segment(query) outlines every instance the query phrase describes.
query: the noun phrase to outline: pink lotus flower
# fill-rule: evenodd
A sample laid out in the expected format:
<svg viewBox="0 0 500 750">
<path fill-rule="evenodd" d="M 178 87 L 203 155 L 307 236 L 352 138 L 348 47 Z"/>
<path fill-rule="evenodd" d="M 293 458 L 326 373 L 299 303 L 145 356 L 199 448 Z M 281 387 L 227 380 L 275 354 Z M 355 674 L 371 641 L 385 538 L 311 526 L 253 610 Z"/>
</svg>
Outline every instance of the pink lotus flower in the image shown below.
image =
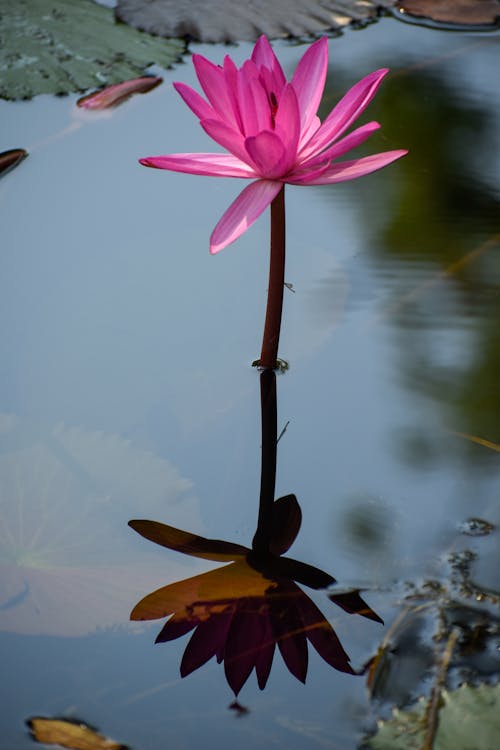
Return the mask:
<svg viewBox="0 0 500 750">
<path fill-rule="evenodd" d="M 210 252 L 215 253 L 235 240 L 254 222 L 279 193 L 285 183 L 296 185 L 324 185 L 354 179 L 378 170 L 407 153 L 403 150 L 393 150 L 347 161 L 335 161 L 368 138 L 380 125 L 376 122 L 370 122 L 344 135 L 373 98 L 388 69 L 381 69 L 369 74 L 350 89 L 321 124 L 316 113 L 322 97 L 327 72 L 328 56 L 327 38 L 318 39 L 303 55 L 290 82 L 286 79 L 280 64 L 265 36 L 260 36 L 250 57 L 239 70 L 228 55 L 221 67 L 198 54 L 192 55 L 195 69 L 206 100 L 190 87 L 182 83 L 173 84 L 177 91 L 200 120 L 201 128 L 230 153 L 186 153 L 149 157 L 139 160 L 144 166 L 202 175 L 250 179 L 255 180 L 244 189 L 223 215 L 211 235 Z"/>
</svg>

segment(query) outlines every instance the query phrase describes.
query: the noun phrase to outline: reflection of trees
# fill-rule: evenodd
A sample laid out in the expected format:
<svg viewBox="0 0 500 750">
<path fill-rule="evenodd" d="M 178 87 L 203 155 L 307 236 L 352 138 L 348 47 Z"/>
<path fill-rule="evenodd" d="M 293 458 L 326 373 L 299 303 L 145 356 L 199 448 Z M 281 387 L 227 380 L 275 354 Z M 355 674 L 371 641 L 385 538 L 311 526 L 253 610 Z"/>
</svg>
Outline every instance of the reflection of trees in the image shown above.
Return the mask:
<svg viewBox="0 0 500 750">
<path fill-rule="evenodd" d="M 374 195 L 371 185 L 356 185 L 357 204 L 362 208 L 364 225 L 369 235 L 369 246 L 377 257 L 378 272 L 390 282 L 394 297 L 387 310 L 400 334 L 401 364 L 406 384 L 412 389 L 434 399 L 442 408 L 447 426 L 459 432 L 479 436 L 500 444 L 500 390 L 498 386 L 500 367 L 500 310 L 498 253 L 500 237 L 497 233 L 500 202 L 487 178 L 493 135 L 493 117 L 486 106 L 460 95 L 458 80 L 449 81 L 446 75 L 410 67 L 401 74 L 395 74 L 380 91 L 369 113 L 383 124 L 383 138 L 409 148 L 411 153 L 376 183 L 382 194 Z M 490 457 L 487 451 L 468 446 L 470 460 Z M 383 203 L 385 224 L 381 225 L 379 208 Z M 401 60 L 393 68 L 401 70 Z"/>
<path fill-rule="evenodd" d="M 181 676 L 186 676 L 215 656 L 218 662 L 223 662 L 228 683 L 236 696 L 254 668 L 259 686 L 264 690 L 277 646 L 289 671 L 298 679 L 305 682 L 308 665 L 308 641 L 325 661 L 339 671 L 354 674 L 347 655 L 330 623 L 297 583 L 316 589 L 324 589 L 335 583 L 335 579 L 318 568 L 284 556 L 296 538 L 301 524 L 301 509 L 294 494 L 274 500 L 277 441 L 276 377 L 272 370 L 263 370 L 261 376 L 262 443 L 262 468 L 258 523 L 251 549 L 237 544 L 204 538 L 154 521 L 134 520 L 129 525 L 144 537 L 165 547 L 193 556 L 230 564 L 217 569 L 161 588 L 148 595 L 135 606 L 131 615 L 132 620 L 148 620 L 170 617 L 157 637 L 156 642 L 170 641 L 192 632 L 181 663 Z M 360 596 L 358 590 L 332 595 L 328 597 L 346 612 L 359 614 L 375 621 L 382 622 Z"/>
</svg>

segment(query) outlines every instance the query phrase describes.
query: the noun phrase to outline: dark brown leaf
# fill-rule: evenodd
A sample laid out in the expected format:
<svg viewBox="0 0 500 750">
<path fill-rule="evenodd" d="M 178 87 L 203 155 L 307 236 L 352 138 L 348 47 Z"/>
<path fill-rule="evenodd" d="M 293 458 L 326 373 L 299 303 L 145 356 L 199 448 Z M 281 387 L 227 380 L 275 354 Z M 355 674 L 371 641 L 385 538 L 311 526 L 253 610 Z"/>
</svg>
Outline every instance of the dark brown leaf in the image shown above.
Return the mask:
<svg viewBox="0 0 500 750">
<path fill-rule="evenodd" d="M 13 149 L 0 153 L 0 175 L 3 175 L 16 167 L 28 156 L 28 152 L 23 149 Z"/>
</svg>

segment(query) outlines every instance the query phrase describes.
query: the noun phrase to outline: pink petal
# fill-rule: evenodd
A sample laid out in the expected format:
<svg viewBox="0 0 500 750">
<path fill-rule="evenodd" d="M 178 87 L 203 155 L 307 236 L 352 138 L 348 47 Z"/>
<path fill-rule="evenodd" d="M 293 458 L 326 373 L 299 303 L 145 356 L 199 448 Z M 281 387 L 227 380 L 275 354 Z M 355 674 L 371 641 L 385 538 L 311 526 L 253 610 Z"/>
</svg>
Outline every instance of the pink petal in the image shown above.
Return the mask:
<svg viewBox="0 0 500 750">
<path fill-rule="evenodd" d="M 224 59 L 223 67 L 226 83 L 228 95 L 231 101 L 237 127 L 242 133 L 243 130 L 239 108 L 237 98 L 237 84 L 239 73 L 238 69 L 232 59 L 227 54 Z"/>
<path fill-rule="evenodd" d="M 139 160 L 142 165 L 150 167 L 178 172 L 208 176 L 225 177 L 251 178 L 256 176 L 255 172 L 236 157 L 231 154 L 203 153 L 181 153 L 179 154 L 163 155 L 144 158 Z"/>
<path fill-rule="evenodd" d="M 266 81 L 271 84 L 272 88 L 276 93 L 280 93 L 286 82 L 286 78 L 279 62 L 269 42 L 263 34 L 257 41 L 251 56 L 252 61 L 260 68 L 267 69 L 271 75 L 271 79 L 262 71 L 266 77 Z"/>
<path fill-rule="evenodd" d="M 202 56 L 197 54 L 193 54 L 192 58 L 199 82 L 211 105 L 219 117 L 230 125 L 237 126 L 237 119 L 234 112 L 232 98 L 228 95 L 226 80 L 223 68 L 214 64 Z"/>
<path fill-rule="evenodd" d="M 300 169 L 311 168 L 323 164 L 328 161 L 338 158 L 362 143 L 374 132 L 381 127 L 378 122 L 373 121 L 358 128 L 342 139 L 338 141 L 332 146 L 319 154 L 307 160 L 300 165 Z"/>
<path fill-rule="evenodd" d="M 266 91 L 262 83 L 257 76 L 253 69 L 253 63 L 247 61 L 239 72 L 238 80 L 237 93 L 238 107 L 241 118 L 242 132 L 245 136 L 253 136 L 264 130 L 272 128 L 271 108 Z"/>
<path fill-rule="evenodd" d="M 245 188 L 227 210 L 216 226 L 210 238 L 210 253 L 215 254 L 235 240 L 251 226 L 273 200 L 282 188 L 282 183 L 268 180 L 258 180 Z"/>
<path fill-rule="evenodd" d="M 217 115 L 212 107 L 193 89 L 189 86 L 183 83 L 178 82 L 173 84 L 176 90 L 187 105 L 199 119 L 208 119 L 217 117 Z"/>
<path fill-rule="evenodd" d="M 304 176 L 299 179 L 287 178 L 287 183 L 299 185 L 314 185 L 333 184 L 339 182 L 355 179 L 373 172 L 384 167 L 408 153 L 407 150 L 395 150 L 380 153 L 350 161 L 341 162 L 332 165 L 319 176 L 305 174 Z"/>
<path fill-rule="evenodd" d="M 328 60 L 328 38 L 323 37 L 310 46 L 301 59 L 294 73 L 291 83 L 296 92 L 300 109 L 302 130 L 306 130 L 309 126 L 318 109 L 322 96 L 326 79 Z"/>
<path fill-rule="evenodd" d="M 388 73 L 388 69 L 381 69 L 371 73 L 356 84 L 349 90 L 335 107 L 306 146 L 302 154 L 304 158 L 323 149 L 342 134 L 361 114 L 373 98 L 384 76 Z"/>
<path fill-rule="evenodd" d="M 275 117 L 275 132 L 285 146 L 286 150 L 286 162 L 285 171 L 289 171 L 294 165 L 296 161 L 300 132 L 300 112 L 297 97 L 294 89 L 289 83 L 283 91 Z"/>
<path fill-rule="evenodd" d="M 199 121 L 202 127 L 208 135 L 220 145 L 228 150 L 243 162 L 248 162 L 248 154 L 245 148 L 244 142 L 244 138 L 238 130 L 224 122 L 218 119 L 210 119 Z"/>
<path fill-rule="evenodd" d="M 245 147 L 260 176 L 270 179 L 274 179 L 281 176 L 285 173 L 284 167 L 286 154 L 286 149 L 279 137 L 272 132 L 268 131 L 264 131 L 253 137 L 245 139 Z"/>
<path fill-rule="evenodd" d="M 315 115 L 311 120 L 309 124 L 306 128 L 302 130 L 299 141 L 299 153 L 303 150 L 303 146 L 308 143 L 321 126 L 321 122 L 318 116 Z"/>
</svg>

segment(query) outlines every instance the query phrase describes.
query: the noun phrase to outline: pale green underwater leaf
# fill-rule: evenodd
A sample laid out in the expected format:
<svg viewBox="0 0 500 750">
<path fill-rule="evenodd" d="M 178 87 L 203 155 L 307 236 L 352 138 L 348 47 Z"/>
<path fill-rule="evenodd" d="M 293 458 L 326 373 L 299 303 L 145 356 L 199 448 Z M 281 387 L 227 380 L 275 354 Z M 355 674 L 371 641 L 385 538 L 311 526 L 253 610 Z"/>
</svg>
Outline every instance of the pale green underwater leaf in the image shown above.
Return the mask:
<svg viewBox="0 0 500 750">
<path fill-rule="evenodd" d="M 160 39 L 115 22 L 113 11 L 88 0 L 0 0 L 0 97 L 7 99 L 22 99 L 45 93 L 58 94 L 84 91 L 91 88 L 119 83 L 144 73 L 145 69 L 152 64 L 168 67 L 178 60 L 186 46 L 178 39 Z"/>
<path fill-rule="evenodd" d="M 442 691 L 443 705 L 439 712 L 439 722 L 433 750 L 498 750 L 500 734 L 500 685 L 482 685 L 478 687 L 464 686 L 454 691 Z M 407 711 L 394 710 L 392 720 L 380 722 L 378 733 L 367 741 L 366 746 L 375 750 L 421 750 L 424 741 L 426 700 L 421 699 L 415 710 Z"/>
</svg>

